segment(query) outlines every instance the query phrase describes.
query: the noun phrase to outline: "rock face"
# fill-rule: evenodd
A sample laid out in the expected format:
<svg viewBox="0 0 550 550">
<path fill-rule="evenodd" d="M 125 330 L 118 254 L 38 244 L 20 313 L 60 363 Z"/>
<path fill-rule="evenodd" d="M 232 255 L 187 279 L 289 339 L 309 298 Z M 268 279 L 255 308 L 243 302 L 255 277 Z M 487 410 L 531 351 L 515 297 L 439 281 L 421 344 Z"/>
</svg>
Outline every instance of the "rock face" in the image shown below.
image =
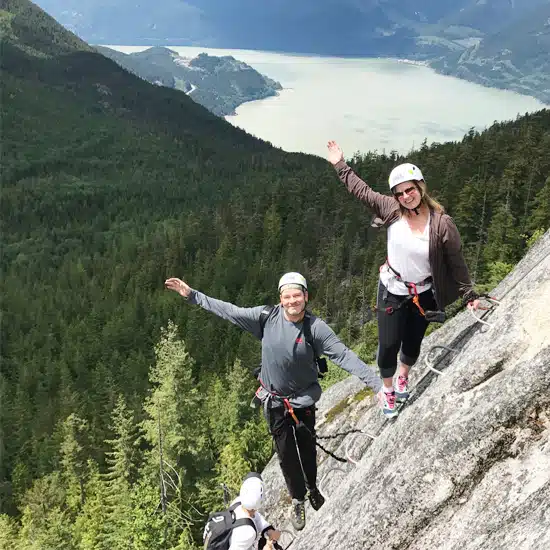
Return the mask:
<svg viewBox="0 0 550 550">
<path fill-rule="evenodd" d="M 325 436 L 357 428 L 376 436 L 374 440 L 361 433 L 320 441 L 342 457 L 346 452 L 357 464 L 341 464 L 319 451 L 319 483 L 328 500 L 317 513 L 307 505 L 307 526 L 295 536 L 291 550 L 345 549 L 398 550 L 498 550 L 550 548 L 550 234 L 549 230 L 493 293 L 502 304 L 480 315 L 490 326 L 475 321 L 468 311 L 462 312 L 425 339 L 421 356 L 410 378 L 415 391 L 397 419 L 384 420 L 371 399 L 353 399 L 363 384 L 351 378 L 326 391 L 319 405 L 318 435 Z M 264 471 L 268 497 L 266 513 L 272 523 L 292 532 L 287 516 L 289 498 L 275 457 Z M 431 372 L 425 364 L 427 355 L 442 375 Z M 443 345 L 458 350 L 454 352 L 430 348 Z M 283 533 L 283 543 L 291 542 L 291 533 Z"/>
</svg>

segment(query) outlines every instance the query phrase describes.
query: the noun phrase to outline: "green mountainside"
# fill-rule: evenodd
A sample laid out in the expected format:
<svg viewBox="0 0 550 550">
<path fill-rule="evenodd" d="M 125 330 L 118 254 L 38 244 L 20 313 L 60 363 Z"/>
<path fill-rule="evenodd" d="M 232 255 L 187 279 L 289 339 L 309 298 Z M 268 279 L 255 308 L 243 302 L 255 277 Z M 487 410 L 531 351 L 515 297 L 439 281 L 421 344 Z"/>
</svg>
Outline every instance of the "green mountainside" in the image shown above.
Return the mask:
<svg viewBox="0 0 550 550">
<path fill-rule="evenodd" d="M 0 36 L 27 53 L 44 57 L 49 56 L 75 52 L 90 52 L 94 49 L 80 39 L 74 34 L 61 27 L 56 20 L 34 4 L 25 0 L 2 0 L 0 4 Z"/>
<path fill-rule="evenodd" d="M 286 270 L 301 270 L 310 281 L 312 310 L 324 316 L 345 341 L 370 363 L 375 359 L 376 331 L 371 309 L 376 290 L 378 267 L 385 256 L 384 234 L 370 227 L 371 214 L 345 191 L 326 162 L 314 156 L 284 153 L 228 124 L 177 90 L 156 86 L 130 74 L 77 39 L 27 1 L 3 0 L 1 55 L 2 174 L 0 211 L 2 242 L 0 292 L 2 299 L 0 377 L 0 547 L 11 549 L 198 549 L 205 513 L 222 506 L 221 482 L 235 490 L 244 471 L 261 469 L 272 453 L 262 418 L 248 406 L 255 386 L 251 372 L 259 360 L 259 343 L 230 324 L 188 305 L 162 288 L 166 276 L 182 276 L 196 289 L 243 306 L 275 302 L 277 278 Z M 406 158 L 420 165 L 435 196 L 448 206 L 461 231 L 468 260 L 478 285 L 492 286 L 519 260 L 539 231 L 550 226 L 550 112 L 546 110 L 495 125 L 483 133 L 470 132 L 461 142 L 423 146 Z M 352 160 L 359 173 L 377 189 L 386 192 L 388 172 L 402 157 L 368 153 Z M 330 366 L 330 380 L 337 379 L 341 371 Z M 159 472 L 164 484 L 160 498 Z"/>
<path fill-rule="evenodd" d="M 178 83 L 170 69 L 143 59 L 135 54 L 128 54 L 103 46 L 94 46 L 98 52 L 111 59 L 128 71 L 151 83 L 181 90 L 187 92 L 191 89 L 190 86 L 183 85 L 178 87 Z"/>
<path fill-rule="evenodd" d="M 192 59 L 183 58 L 169 48 L 155 47 L 139 52 L 124 54 L 106 47 L 97 46 L 97 50 L 115 61 L 124 68 L 152 83 L 172 87 L 186 92 L 195 101 L 219 116 L 234 114 L 235 108 L 247 101 L 262 99 L 275 95 L 282 89 L 281 84 L 261 74 L 248 65 L 230 56 L 218 57 L 203 53 Z"/>
</svg>

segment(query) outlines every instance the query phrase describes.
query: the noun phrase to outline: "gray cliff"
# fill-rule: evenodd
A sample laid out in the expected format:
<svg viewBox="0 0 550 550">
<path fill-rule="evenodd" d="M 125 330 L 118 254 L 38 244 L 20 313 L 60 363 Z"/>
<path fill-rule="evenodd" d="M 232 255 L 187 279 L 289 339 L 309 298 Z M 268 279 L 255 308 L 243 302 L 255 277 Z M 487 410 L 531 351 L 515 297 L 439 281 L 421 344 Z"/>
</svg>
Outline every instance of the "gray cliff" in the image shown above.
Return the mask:
<svg viewBox="0 0 550 550">
<path fill-rule="evenodd" d="M 385 550 L 481 550 L 550 549 L 550 230 L 546 233 L 491 294 L 501 300 L 501 305 L 480 315 L 490 326 L 475 321 L 468 311 L 459 314 L 425 339 L 421 356 L 411 377 L 414 394 L 397 419 L 384 420 L 370 398 L 361 399 L 362 382 L 351 377 L 326 391 L 318 407 L 318 435 L 325 436 L 358 428 L 365 433 L 319 441 L 340 456 L 348 455 L 356 463 L 341 464 L 319 451 L 319 483 L 328 500 L 318 513 L 307 506 L 307 527 L 295 536 L 290 550 L 354 550 L 358 549 Z M 265 512 L 272 523 L 290 532 L 282 534 L 285 545 L 290 542 L 292 529 L 286 516 L 289 502 L 279 466 L 274 457 L 264 471 L 268 498 Z M 425 362 L 428 352 L 431 362 L 442 374 L 430 372 Z M 455 353 L 431 347 L 444 345 L 459 350 Z"/>
</svg>

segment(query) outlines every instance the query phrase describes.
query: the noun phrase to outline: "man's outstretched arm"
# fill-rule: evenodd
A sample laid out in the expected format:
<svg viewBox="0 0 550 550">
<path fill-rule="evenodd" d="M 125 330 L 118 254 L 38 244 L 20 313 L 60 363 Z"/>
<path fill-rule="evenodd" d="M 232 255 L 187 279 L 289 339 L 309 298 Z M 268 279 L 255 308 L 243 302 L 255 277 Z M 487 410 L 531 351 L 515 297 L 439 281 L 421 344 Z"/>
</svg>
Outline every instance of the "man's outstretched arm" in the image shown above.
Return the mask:
<svg viewBox="0 0 550 550">
<path fill-rule="evenodd" d="M 176 292 L 186 299 L 189 303 L 198 305 L 207 311 L 211 312 L 220 317 L 231 322 L 246 331 L 251 333 L 258 338 L 261 338 L 260 314 L 264 306 L 259 306 L 248 308 L 239 307 L 233 304 L 207 296 L 203 293 L 193 289 L 186 283 L 180 279 L 176 278 L 170 278 L 165 281 L 165 287 Z"/>
<path fill-rule="evenodd" d="M 313 328 L 314 334 L 314 341 L 318 355 L 324 354 L 334 363 L 343 369 L 359 378 L 377 394 L 382 386 L 382 381 L 380 377 L 373 368 L 366 365 L 354 352 L 345 346 L 330 327 L 321 319 L 317 319 Z"/>
</svg>

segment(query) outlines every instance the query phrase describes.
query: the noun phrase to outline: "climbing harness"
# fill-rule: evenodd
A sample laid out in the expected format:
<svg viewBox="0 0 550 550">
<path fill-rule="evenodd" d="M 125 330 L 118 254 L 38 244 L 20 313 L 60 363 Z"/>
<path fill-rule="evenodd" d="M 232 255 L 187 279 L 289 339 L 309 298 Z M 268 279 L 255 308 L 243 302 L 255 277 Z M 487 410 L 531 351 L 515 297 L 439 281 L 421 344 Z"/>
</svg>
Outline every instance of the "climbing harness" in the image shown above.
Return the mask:
<svg viewBox="0 0 550 550">
<path fill-rule="evenodd" d="M 299 456 L 299 450 L 295 430 L 298 429 L 306 429 L 315 440 L 315 445 L 321 449 L 324 452 L 339 462 L 346 462 L 346 459 L 338 456 L 324 447 L 317 439 L 328 439 L 331 437 L 321 437 L 312 434 L 308 427 L 298 419 L 290 402 L 292 395 L 288 396 L 283 396 L 267 389 L 259 377 L 258 378 L 260 385 L 255 394 L 254 401 L 262 403 L 265 419 L 269 418 L 270 401 L 276 400 L 282 403 L 285 409 L 286 414 L 293 420 L 293 428 L 294 436 Z"/>
<path fill-rule="evenodd" d="M 387 258 L 385 263 L 380 267 L 380 271 L 385 265 L 392 272 L 397 280 L 405 285 L 408 290 L 408 296 L 396 306 L 390 306 L 385 308 L 385 312 L 390 315 L 407 304 L 411 300 L 417 308 L 422 316 L 425 317 L 429 322 L 434 317 L 443 312 L 439 312 L 425 311 L 420 304 L 418 289 L 420 287 L 425 286 L 433 282 L 433 278 L 430 276 L 419 282 L 415 283 L 404 280 L 399 272 L 392 267 Z M 388 290 L 384 289 L 383 297 L 384 303 L 387 299 L 388 295 Z"/>
</svg>

